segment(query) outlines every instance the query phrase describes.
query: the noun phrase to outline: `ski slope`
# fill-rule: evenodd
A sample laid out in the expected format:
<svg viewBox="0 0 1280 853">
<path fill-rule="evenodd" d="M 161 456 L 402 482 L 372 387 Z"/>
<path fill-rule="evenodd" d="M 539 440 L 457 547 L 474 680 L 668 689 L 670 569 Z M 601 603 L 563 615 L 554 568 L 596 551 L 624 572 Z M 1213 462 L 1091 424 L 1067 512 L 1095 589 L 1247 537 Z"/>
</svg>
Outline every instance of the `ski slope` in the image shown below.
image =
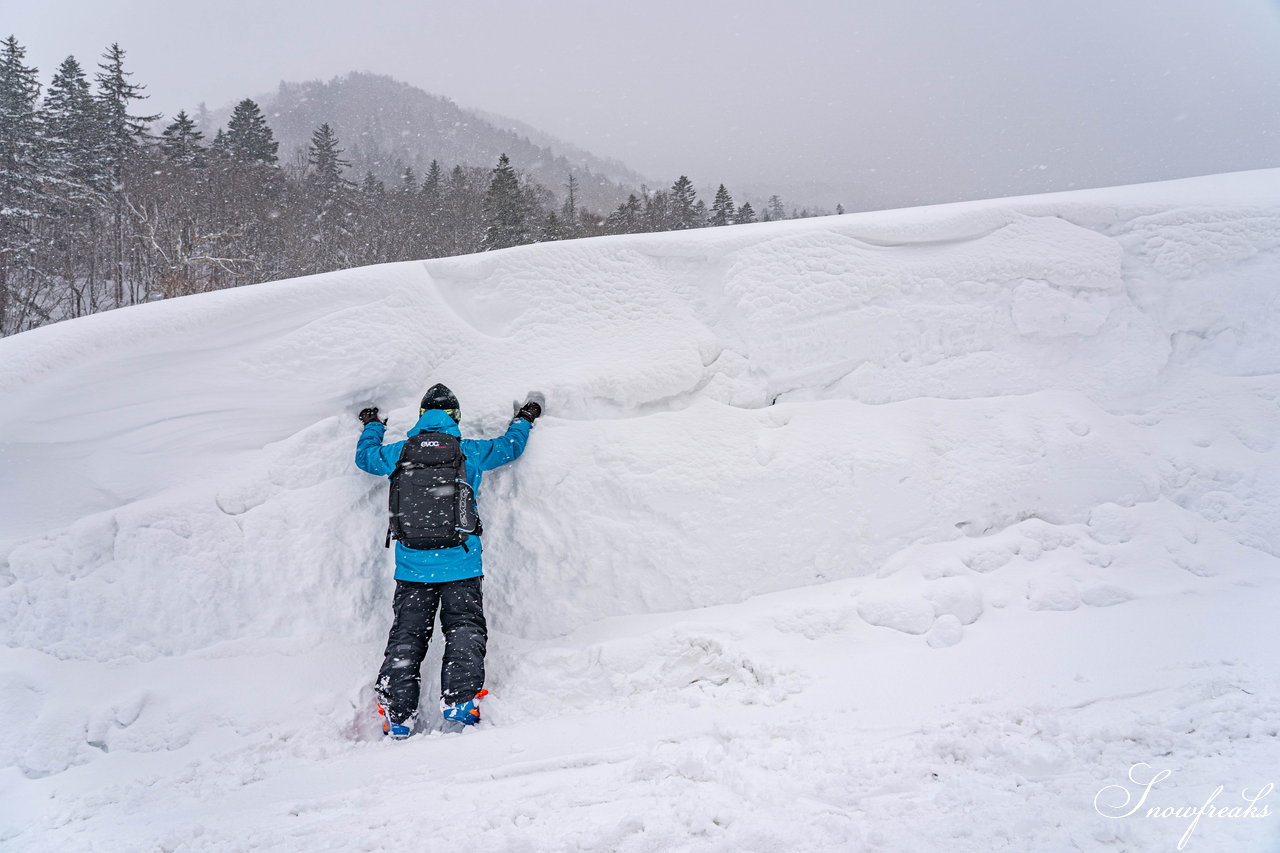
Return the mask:
<svg viewBox="0 0 1280 853">
<path fill-rule="evenodd" d="M 1169 770 L 1146 804 L 1173 807 L 1247 806 L 1280 768 L 1280 169 L 1122 188 L 686 232 L 545 244 L 468 257 L 370 267 L 141 306 L 37 329 L 0 342 L 0 848 L 19 851 L 570 851 L 1125 851 L 1177 849 L 1280 850 L 1280 795 L 1263 794 L 1264 817 L 1118 817 L 1131 766 Z M 353 467 L 358 408 L 380 404 L 395 438 L 413 423 L 423 389 L 442 380 L 461 398 L 464 436 L 496 435 L 526 392 L 541 389 L 549 403 L 521 460 L 486 477 L 483 493 L 490 648 L 486 722 L 476 731 L 381 743 L 366 703 L 390 620 L 391 564 L 383 545 L 386 484 Z M 437 695 L 438 644 L 424 667 L 424 698 Z"/>
</svg>

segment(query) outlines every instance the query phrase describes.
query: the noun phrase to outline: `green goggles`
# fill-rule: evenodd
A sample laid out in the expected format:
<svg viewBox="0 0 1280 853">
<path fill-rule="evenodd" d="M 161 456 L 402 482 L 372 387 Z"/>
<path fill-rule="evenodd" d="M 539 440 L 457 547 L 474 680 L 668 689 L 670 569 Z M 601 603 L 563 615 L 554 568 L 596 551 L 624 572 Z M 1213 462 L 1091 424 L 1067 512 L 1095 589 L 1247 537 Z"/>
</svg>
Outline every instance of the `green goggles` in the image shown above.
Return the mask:
<svg viewBox="0 0 1280 853">
<path fill-rule="evenodd" d="M 460 409 L 447 408 L 440 411 L 443 411 L 457 423 L 460 423 Z M 420 418 L 428 410 L 423 407 L 420 411 Z"/>
</svg>

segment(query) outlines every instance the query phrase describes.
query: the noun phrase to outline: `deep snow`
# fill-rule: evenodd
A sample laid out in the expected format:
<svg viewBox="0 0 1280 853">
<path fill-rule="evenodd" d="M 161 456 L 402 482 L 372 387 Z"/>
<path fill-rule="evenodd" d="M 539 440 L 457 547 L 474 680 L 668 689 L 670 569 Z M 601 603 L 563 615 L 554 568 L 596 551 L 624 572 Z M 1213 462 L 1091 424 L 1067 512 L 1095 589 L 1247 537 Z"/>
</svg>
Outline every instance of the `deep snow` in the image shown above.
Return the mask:
<svg viewBox="0 0 1280 853">
<path fill-rule="evenodd" d="M 0 342 L 0 844 L 16 850 L 1069 850 L 1174 850 L 1190 819 L 1103 816 L 1135 763 L 1173 771 L 1148 797 L 1157 806 L 1235 805 L 1280 779 L 1280 661 L 1274 628 L 1280 580 L 1280 169 L 1125 188 L 698 231 L 541 245 L 470 257 L 372 267 L 147 305 L 34 330 Z M 549 403 L 521 461 L 487 476 L 484 489 L 491 696 L 481 730 L 379 743 L 366 694 L 389 622 L 390 561 L 383 547 L 385 484 L 353 467 L 358 407 L 381 404 L 394 438 L 412 423 L 423 388 L 445 381 L 462 399 L 464 435 L 496 435 L 527 390 L 543 390 Z M 1202 818 L 1187 850 L 1280 850 L 1280 795 L 1266 795 L 1268 817 Z"/>
</svg>

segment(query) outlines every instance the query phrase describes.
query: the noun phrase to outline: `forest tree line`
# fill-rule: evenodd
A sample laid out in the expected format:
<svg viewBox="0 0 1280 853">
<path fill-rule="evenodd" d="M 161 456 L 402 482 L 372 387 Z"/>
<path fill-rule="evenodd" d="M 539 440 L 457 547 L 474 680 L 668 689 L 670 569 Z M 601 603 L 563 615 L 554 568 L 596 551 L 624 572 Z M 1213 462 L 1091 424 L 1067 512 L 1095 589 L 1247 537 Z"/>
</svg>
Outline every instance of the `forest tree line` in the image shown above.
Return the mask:
<svg viewBox="0 0 1280 853">
<path fill-rule="evenodd" d="M 282 164 L 274 135 L 259 106 L 251 98 L 239 101 L 226 125 L 211 137 L 183 110 L 167 123 L 138 109 L 145 91 L 124 68 L 125 52 L 115 43 L 105 52 L 92 78 L 73 56 L 63 61 L 42 94 L 37 68 L 25 66 L 25 50 L 11 35 L 0 49 L 0 334 L 7 335 L 53 322 L 130 304 L 374 263 L 458 255 L 538 242 L 602 235 L 688 229 L 809 215 L 808 211 L 787 213 L 777 196 L 758 214 L 748 202 L 737 206 L 722 184 L 708 206 L 684 175 L 668 189 L 635 193 L 606 216 L 579 208 L 572 173 L 557 195 L 514 168 L 504 154 L 493 168 L 432 163 L 423 176 L 408 168 L 390 187 L 370 173 L 357 182 L 348 175 L 341 144 L 327 123 L 316 128 L 305 156 Z"/>
</svg>

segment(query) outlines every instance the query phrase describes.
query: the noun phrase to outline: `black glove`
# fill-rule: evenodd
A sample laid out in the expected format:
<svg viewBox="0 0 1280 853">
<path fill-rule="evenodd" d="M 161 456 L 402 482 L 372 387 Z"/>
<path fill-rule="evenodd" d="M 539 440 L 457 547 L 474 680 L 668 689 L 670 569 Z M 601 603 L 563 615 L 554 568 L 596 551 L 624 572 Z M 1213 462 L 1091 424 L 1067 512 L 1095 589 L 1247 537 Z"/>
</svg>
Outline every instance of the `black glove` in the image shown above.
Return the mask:
<svg viewBox="0 0 1280 853">
<path fill-rule="evenodd" d="M 531 400 L 525 403 L 516 413 L 515 417 L 525 419 L 531 424 L 542 414 L 542 406 L 538 403 Z"/>
<path fill-rule="evenodd" d="M 359 412 L 358 416 L 362 424 L 366 426 L 371 423 L 376 422 L 386 425 L 388 419 L 378 419 L 379 411 L 377 406 L 364 408 Z"/>
</svg>

